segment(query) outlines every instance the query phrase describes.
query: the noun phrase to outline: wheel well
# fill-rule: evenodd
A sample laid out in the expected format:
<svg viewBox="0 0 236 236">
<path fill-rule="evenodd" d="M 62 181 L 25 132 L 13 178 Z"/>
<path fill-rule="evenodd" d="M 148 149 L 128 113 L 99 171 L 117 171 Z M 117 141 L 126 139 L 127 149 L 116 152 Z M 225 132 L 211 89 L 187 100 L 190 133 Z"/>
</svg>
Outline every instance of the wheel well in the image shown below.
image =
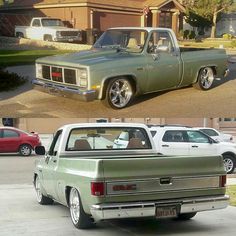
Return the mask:
<svg viewBox="0 0 236 236">
<path fill-rule="evenodd" d="M 216 66 L 203 66 L 205 67 L 201 67 L 198 71 L 197 77 L 197 81 L 195 82 L 198 82 L 200 72 L 203 68 L 210 67 L 213 71 L 214 75 L 218 74 L 217 73 L 216 68 Z"/>
<path fill-rule="evenodd" d="M 136 81 L 134 76 L 130 75 L 121 75 L 119 76 L 111 77 L 105 80 L 103 87 L 102 96 L 101 100 L 102 99 L 105 99 L 106 94 L 106 90 L 109 83 L 112 79 L 117 78 L 125 78 L 129 80 L 131 84 L 133 89 L 134 89 L 134 94 L 136 94 L 137 90 L 137 86 Z"/>
<path fill-rule="evenodd" d="M 35 182 L 37 175 L 35 172 L 34 174 L 33 183 L 35 187 Z"/>
<path fill-rule="evenodd" d="M 72 188 L 71 186 L 66 186 L 65 191 L 65 193 L 66 201 L 69 208 L 69 195 Z"/>
<path fill-rule="evenodd" d="M 236 160 L 236 155 L 234 153 L 230 152 L 226 152 L 222 154 L 223 158 L 225 155 L 231 156 L 234 160 L 235 162 Z"/>
</svg>

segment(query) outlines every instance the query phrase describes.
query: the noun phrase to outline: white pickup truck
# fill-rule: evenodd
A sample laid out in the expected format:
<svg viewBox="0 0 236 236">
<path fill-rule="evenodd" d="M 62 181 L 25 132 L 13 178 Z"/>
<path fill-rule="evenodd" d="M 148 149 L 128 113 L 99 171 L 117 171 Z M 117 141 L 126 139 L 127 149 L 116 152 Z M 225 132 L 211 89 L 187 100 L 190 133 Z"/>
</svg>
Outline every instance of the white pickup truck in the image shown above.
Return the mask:
<svg viewBox="0 0 236 236">
<path fill-rule="evenodd" d="M 41 17 L 36 17 L 31 20 L 30 26 L 15 26 L 15 36 L 19 38 L 25 38 L 41 40 L 50 41 L 61 41 L 68 42 L 81 41 L 82 39 L 81 30 L 68 28 L 64 26 L 63 22 L 59 19 L 55 18 Z"/>
<path fill-rule="evenodd" d="M 233 173 L 236 165 L 236 144 L 228 142 L 220 142 L 215 140 L 206 134 L 200 131 L 199 128 L 184 127 L 180 126 L 160 125 L 154 125 L 149 128 L 152 134 L 155 145 L 158 152 L 164 155 L 221 155 L 223 156 L 225 168 L 228 174 Z"/>
</svg>

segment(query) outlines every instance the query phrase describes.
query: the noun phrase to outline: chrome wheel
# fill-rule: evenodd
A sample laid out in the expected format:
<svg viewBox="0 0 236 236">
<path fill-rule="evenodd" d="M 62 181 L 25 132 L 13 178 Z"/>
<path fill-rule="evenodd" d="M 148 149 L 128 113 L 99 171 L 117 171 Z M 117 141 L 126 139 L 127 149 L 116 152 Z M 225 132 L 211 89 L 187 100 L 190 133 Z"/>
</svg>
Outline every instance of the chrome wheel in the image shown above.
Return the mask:
<svg viewBox="0 0 236 236">
<path fill-rule="evenodd" d="M 74 224 L 74 225 L 78 224 L 78 223 L 80 219 L 80 203 L 78 191 L 74 188 L 72 188 L 70 192 L 70 210 L 71 218 Z"/>
<path fill-rule="evenodd" d="M 127 79 L 121 78 L 119 79 L 117 79 L 110 84 L 108 92 L 108 96 L 109 102 L 113 107 L 118 108 L 124 108 L 130 101 L 133 95 L 132 87 L 130 83 Z"/>
<path fill-rule="evenodd" d="M 29 156 L 30 155 L 32 150 L 30 146 L 28 145 L 22 145 L 20 148 L 20 154 L 23 156 Z"/>
<path fill-rule="evenodd" d="M 202 88 L 202 89 L 207 90 L 212 86 L 214 79 L 214 75 L 213 70 L 209 67 L 205 67 L 207 68 L 203 68 L 200 72 L 199 77 L 199 81 Z"/>
<path fill-rule="evenodd" d="M 224 160 L 224 166 L 227 173 L 232 173 L 234 169 L 234 163 L 232 159 L 228 157 L 225 157 Z"/>
<path fill-rule="evenodd" d="M 37 176 L 35 180 L 35 187 L 37 200 L 40 204 L 42 202 L 42 198 L 41 187 L 38 176 Z"/>
</svg>

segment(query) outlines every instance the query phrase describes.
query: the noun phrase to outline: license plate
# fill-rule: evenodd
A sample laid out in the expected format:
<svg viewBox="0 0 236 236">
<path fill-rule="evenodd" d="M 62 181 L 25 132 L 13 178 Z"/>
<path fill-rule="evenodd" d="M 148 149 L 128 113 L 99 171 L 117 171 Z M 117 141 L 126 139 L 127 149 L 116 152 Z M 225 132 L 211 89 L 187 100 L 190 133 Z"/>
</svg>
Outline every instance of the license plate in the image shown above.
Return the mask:
<svg viewBox="0 0 236 236">
<path fill-rule="evenodd" d="M 177 217 L 177 207 L 175 206 L 165 206 L 163 207 L 156 207 L 156 218 L 168 218 Z"/>
</svg>

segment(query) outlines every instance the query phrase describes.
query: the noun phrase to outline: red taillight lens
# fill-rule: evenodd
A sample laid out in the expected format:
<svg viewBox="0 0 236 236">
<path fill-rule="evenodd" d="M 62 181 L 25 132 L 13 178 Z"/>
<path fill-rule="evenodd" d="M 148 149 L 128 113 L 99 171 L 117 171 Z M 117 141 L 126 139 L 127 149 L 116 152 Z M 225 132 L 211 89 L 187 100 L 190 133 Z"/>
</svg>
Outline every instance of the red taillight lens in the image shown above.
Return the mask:
<svg viewBox="0 0 236 236">
<path fill-rule="evenodd" d="M 219 187 L 225 187 L 226 185 L 226 175 L 222 176 L 220 176 L 219 179 Z"/>
<path fill-rule="evenodd" d="M 91 194 L 94 196 L 103 196 L 104 194 L 104 188 L 105 190 L 104 186 L 104 183 L 102 182 L 91 182 Z"/>
</svg>

